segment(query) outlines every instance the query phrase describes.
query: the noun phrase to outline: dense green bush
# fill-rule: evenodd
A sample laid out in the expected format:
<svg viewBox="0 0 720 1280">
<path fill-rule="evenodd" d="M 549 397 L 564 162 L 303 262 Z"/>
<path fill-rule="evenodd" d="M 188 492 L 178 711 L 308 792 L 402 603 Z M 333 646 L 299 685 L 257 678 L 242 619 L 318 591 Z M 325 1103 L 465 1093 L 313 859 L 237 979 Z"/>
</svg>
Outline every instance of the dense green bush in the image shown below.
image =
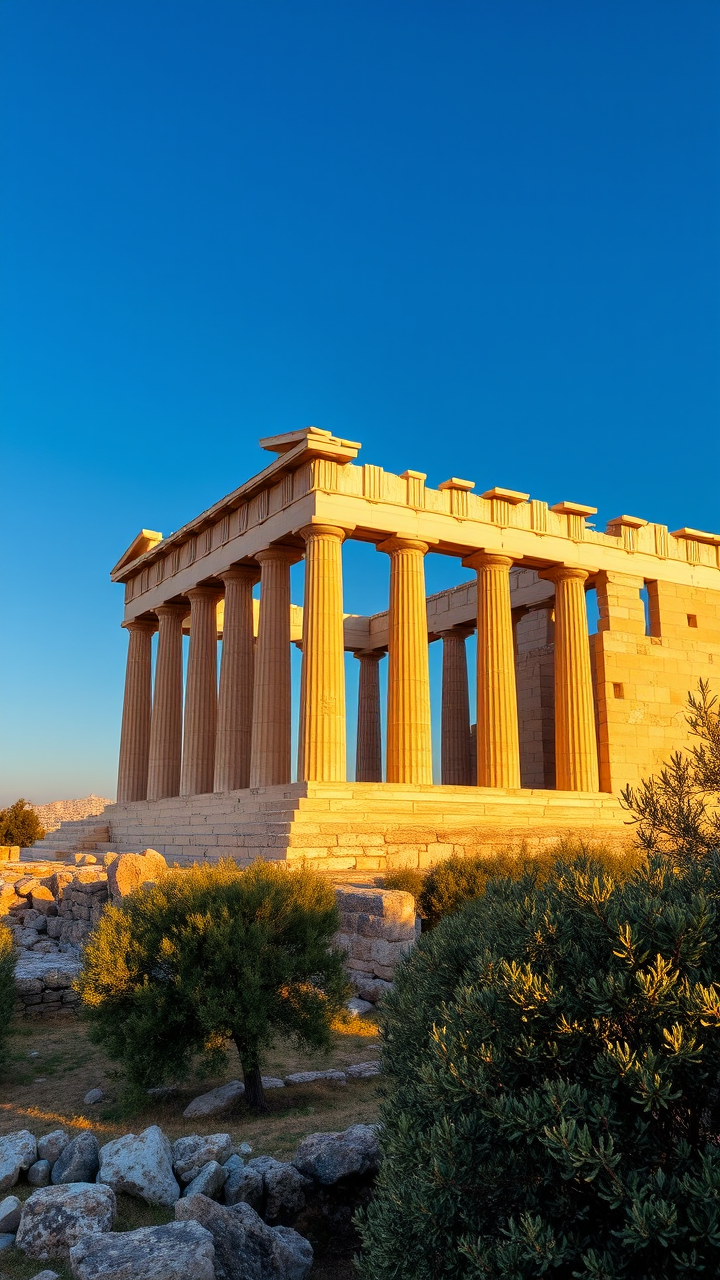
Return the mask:
<svg viewBox="0 0 720 1280">
<path fill-rule="evenodd" d="M 683 868 L 657 857 L 621 882 L 588 861 L 561 865 L 542 884 L 535 875 L 489 882 L 485 894 L 423 936 L 397 970 L 395 988 L 384 1000 L 383 1055 L 387 1094 L 383 1107 L 385 1157 L 373 1202 L 360 1222 L 364 1246 L 360 1272 L 369 1280 L 507 1280 L 664 1280 L 720 1273 L 720 859 L 717 855 Z"/>
<path fill-rule="evenodd" d="M 314 1048 L 329 1045 L 331 1021 L 348 996 L 342 953 L 332 948 L 332 939 L 340 924 L 332 885 L 308 870 L 290 871 L 273 863 L 257 862 L 243 872 L 230 860 L 215 866 L 172 872 L 155 885 L 132 893 L 121 905 L 107 908 L 84 951 L 84 966 L 77 984 L 93 1038 L 123 1065 L 130 1081 L 141 1088 L 185 1077 L 193 1065 L 218 1066 L 230 1041 L 235 1042 L 242 1066 L 248 1104 L 260 1110 L 266 1106 L 261 1080 L 261 1052 L 277 1034 Z"/>
<path fill-rule="evenodd" d="M 518 879 L 531 872 L 541 880 L 546 878 L 559 859 L 569 860 L 579 857 L 588 857 L 602 864 L 614 875 L 628 875 L 639 860 L 638 856 L 629 852 L 618 855 L 600 843 L 591 846 L 579 839 L 566 838 L 556 841 L 543 851 L 530 855 L 525 848 L 501 850 L 489 854 L 469 855 L 452 855 L 425 873 L 412 868 L 388 872 L 382 879 L 383 888 L 403 890 L 412 893 L 419 913 L 429 929 L 435 927 L 441 919 L 460 910 L 467 902 L 483 895 L 489 880 L 502 876 Z"/>
<path fill-rule="evenodd" d="M 43 839 L 46 833 L 37 815 L 25 799 L 20 798 L 10 807 L 0 810 L 0 844 L 27 847 L 31 846 L 35 841 Z"/>
<path fill-rule="evenodd" d="M 7 1055 L 7 1040 L 10 1023 L 16 1001 L 14 974 L 16 958 L 12 934 L 6 925 L 0 924 L 0 1065 L 5 1062 Z"/>
</svg>

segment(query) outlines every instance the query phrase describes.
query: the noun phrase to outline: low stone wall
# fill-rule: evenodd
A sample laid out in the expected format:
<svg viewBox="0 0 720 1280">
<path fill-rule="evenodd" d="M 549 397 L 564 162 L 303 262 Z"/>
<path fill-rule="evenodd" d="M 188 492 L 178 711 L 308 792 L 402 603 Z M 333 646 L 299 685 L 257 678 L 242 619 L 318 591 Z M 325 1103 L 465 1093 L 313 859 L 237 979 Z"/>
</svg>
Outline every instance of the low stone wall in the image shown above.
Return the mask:
<svg viewBox="0 0 720 1280">
<path fill-rule="evenodd" d="M 156 851 L 148 850 L 145 854 L 105 855 L 111 866 L 51 869 L 51 864 L 0 864 L 0 918 L 11 930 L 20 955 L 16 969 L 19 1008 L 30 1017 L 74 1006 L 78 1000 L 70 986 L 80 966 L 79 955 L 113 893 L 116 901 L 123 893 L 157 878 L 164 865 Z M 341 915 L 341 930 L 335 941 L 348 952 L 348 975 L 356 995 L 374 1004 L 389 987 L 400 958 L 412 945 L 419 927 L 412 894 L 361 884 L 338 883 L 334 886 Z"/>
<path fill-rule="evenodd" d="M 375 1004 L 391 984 L 397 965 L 402 957 L 412 946 L 419 931 L 419 919 L 416 915 L 414 898 L 409 893 L 358 885 L 336 885 L 336 895 L 342 921 L 337 941 L 348 953 L 348 975 L 357 995 Z"/>
</svg>

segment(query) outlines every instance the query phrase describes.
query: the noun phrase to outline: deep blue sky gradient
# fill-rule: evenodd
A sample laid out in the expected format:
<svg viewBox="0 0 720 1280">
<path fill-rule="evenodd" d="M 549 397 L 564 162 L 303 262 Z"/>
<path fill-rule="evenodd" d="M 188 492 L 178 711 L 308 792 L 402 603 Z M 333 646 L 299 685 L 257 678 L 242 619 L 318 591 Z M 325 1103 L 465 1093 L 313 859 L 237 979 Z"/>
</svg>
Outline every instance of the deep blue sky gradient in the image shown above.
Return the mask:
<svg viewBox="0 0 720 1280">
<path fill-rule="evenodd" d="M 720 8 L 715 0 L 449 0 L 4 0 L 0 8 L 3 504 L 3 761 L 0 801 L 114 793 L 125 648 L 121 594 L 107 572 L 142 525 L 169 533 L 264 465 L 258 437 L 312 423 L 363 442 L 361 460 L 427 471 L 430 485 L 452 474 L 523 490 L 551 502 L 566 498 L 599 506 L 598 524 L 624 511 L 675 526 L 719 529 L 720 143 Z M 346 549 L 346 609 L 365 612 L 385 607 L 388 566 L 370 548 Z M 453 560 L 428 556 L 428 590 L 467 576 Z"/>
</svg>

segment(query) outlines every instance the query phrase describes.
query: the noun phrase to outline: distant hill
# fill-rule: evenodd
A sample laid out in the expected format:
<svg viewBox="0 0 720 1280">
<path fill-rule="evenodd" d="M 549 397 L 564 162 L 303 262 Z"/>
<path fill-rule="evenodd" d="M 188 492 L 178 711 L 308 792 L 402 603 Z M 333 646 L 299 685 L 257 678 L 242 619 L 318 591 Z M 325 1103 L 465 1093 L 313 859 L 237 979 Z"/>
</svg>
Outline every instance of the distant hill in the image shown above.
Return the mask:
<svg viewBox="0 0 720 1280">
<path fill-rule="evenodd" d="M 47 804 L 31 806 L 35 811 L 47 832 L 57 830 L 63 821 L 71 821 L 101 814 L 107 805 L 114 804 L 113 800 L 96 796 L 92 794 L 85 798 L 53 801 Z"/>
</svg>

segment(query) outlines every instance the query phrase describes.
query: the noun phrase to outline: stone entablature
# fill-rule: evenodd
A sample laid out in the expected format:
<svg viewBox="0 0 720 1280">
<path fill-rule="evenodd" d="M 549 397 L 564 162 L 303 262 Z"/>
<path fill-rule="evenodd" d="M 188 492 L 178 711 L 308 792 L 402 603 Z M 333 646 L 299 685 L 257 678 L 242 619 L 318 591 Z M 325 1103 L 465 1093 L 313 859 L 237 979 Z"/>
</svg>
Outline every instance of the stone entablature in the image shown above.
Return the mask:
<svg viewBox="0 0 720 1280">
<path fill-rule="evenodd" d="M 265 449 L 284 449 L 273 464 L 167 538 L 144 529 L 112 571 L 112 579 L 126 584 L 126 622 L 237 563 L 253 561 L 258 551 L 277 541 L 298 538 L 299 530 L 314 519 L 345 528 L 354 539 L 373 542 L 398 534 L 424 539 L 434 552 L 460 557 L 487 546 L 537 567 L 560 562 L 592 570 L 631 571 L 642 577 L 718 589 L 717 572 L 720 565 L 720 535 L 686 528 L 669 532 L 666 526 L 623 515 L 608 522 L 604 533 L 587 525 L 596 508 L 565 501 L 552 505 L 513 491 L 495 488 L 479 496 L 471 492 L 474 482 L 450 479 L 435 489 L 426 487 L 424 473 L 408 471 L 398 476 L 371 464 L 353 465 L 360 445 L 311 428 L 288 436 L 260 442 Z M 287 438 L 296 441 L 291 448 L 283 448 Z"/>
<path fill-rule="evenodd" d="M 260 443 L 279 455 L 269 467 L 167 539 L 144 529 L 112 572 L 114 580 L 126 582 L 125 623 L 130 633 L 117 799 L 123 804 L 205 796 L 287 786 L 291 781 L 291 642 L 303 648 L 298 773 L 302 784 L 345 784 L 346 728 L 343 651 L 351 650 L 360 662 L 356 781 L 381 789 L 398 785 L 433 788 L 428 644 L 440 638 L 443 645 L 442 771 L 436 801 L 450 785 L 473 791 L 479 819 L 485 812 L 487 790 L 512 797 L 512 807 L 537 812 L 537 793 L 601 797 L 650 772 L 684 738 L 683 705 L 700 677 L 720 692 L 720 536 L 686 528 L 674 531 L 623 514 L 600 533 L 587 523 L 595 509 L 575 502 L 545 503 L 497 486 L 476 497 L 472 482 L 452 477 L 433 491 L 420 471 L 394 476 L 375 466 L 354 464 L 360 445 L 310 428 Z M 389 609 L 368 619 L 343 612 L 342 546 L 350 538 L 372 543 L 390 562 Z M 423 560 L 429 552 L 460 558 L 476 580 L 427 598 Z M 477 711 L 469 709 L 466 638 L 477 630 Z M 388 653 L 387 721 L 384 776 L 378 662 Z M 290 566 L 305 560 L 304 608 L 290 606 Z M 596 588 L 600 616 L 597 635 L 588 636 L 585 592 Z M 183 693 L 182 635 L 190 627 L 186 688 Z M 224 642 L 218 690 L 217 640 Z M 153 682 L 152 651 L 154 632 L 159 634 Z M 251 598 L 259 580 L 260 602 Z"/>
</svg>

